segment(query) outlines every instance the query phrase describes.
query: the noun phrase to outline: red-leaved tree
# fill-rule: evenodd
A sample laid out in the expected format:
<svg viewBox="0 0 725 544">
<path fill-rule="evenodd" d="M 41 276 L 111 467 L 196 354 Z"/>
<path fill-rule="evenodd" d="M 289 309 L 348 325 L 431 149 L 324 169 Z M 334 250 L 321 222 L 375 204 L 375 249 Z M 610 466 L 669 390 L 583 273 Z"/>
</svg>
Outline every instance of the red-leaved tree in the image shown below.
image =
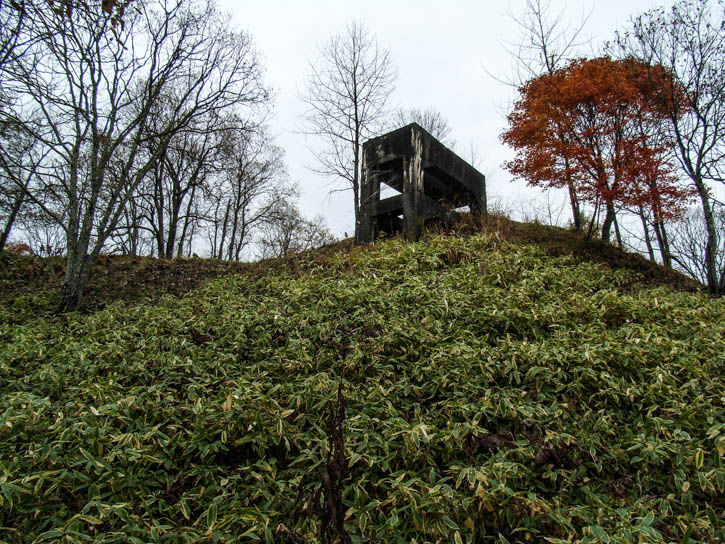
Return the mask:
<svg viewBox="0 0 725 544">
<path fill-rule="evenodd" d="M 509 127 L 501 139 L 516 150 L 516 157 L 504 165 L 507 169 L 533 186 L 552 188 L 565 187 L 569 180 L 573 181 L 580 199 L 592 203 L 596 209 L 589 230 L 590 236 L 594 219 L 603 208 L 602 239 L 608 242 L 618 207 L 648 207 L 659 221 L 680 214 L 690 194 L 675 178 L 670 145 L 661 129 L 665 114 L 654 99 L 658 86 L 657 78 L 652 78 L 652 68 L 632 59 L 616 60 L 605 57 L 596 59 L 574 61 L 561 70 L 532 79 L 519 89 L 520 97 L 508 117 Z M 667 72 L 659 69 L 658 78 L 667 78 Z"/>
</svg>

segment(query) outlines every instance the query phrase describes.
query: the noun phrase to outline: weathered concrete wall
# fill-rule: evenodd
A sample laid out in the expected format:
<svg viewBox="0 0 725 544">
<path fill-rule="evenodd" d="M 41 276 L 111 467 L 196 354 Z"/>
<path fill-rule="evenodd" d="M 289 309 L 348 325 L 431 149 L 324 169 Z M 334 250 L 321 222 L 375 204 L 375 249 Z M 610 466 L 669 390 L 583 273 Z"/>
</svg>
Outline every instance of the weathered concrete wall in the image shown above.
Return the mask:
<svg viewBox="0 0 725 544">
<path fill-rule="evenodd" d="M 435 220 L 451 221 L 457 217 L 453 209 L 468 205 L 473 213 L 486 214 L 486 198 L 485 177 L 415 123 L 406 126 L 366 142 L 363 146 L 363 160 L 361 186 L 361 223 L 355 237 L 359 243 L 370 243 L 382 232 L 393 234 L 402 230 L 409 239 L 417 240 L 426 221 Z M 403 194 L 380 200 L 381 183 L 393 188 Z"/>
</svg>

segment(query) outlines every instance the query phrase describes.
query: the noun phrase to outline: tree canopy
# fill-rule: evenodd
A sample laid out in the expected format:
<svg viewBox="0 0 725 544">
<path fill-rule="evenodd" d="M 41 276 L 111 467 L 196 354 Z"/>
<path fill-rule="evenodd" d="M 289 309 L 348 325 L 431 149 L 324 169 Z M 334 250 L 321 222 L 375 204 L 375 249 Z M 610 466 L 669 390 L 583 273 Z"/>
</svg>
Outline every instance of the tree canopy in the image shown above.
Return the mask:
<svg viewBox="0 0 725 544">
<path fill-rule="evenodd" d="M 580 198 L 606 210 L 606 215 L 602 228 L 602 237 L 607 241 L 616 206 L 647 206 L 663 217 L 672 217 L 680 214 L 689 194 L 679 183 L 674 173 L 670 144 L 659 129 L 665 115 L 655 99 L 659 85 L 668 75 L 664 69 L 653 70 L 642 62 L 630 59 L 616 60 L 604 57 L 590 60 L 578 60 L 557 71 L 534 78 L 519 89 L 520 97 L 508 117 L 509 127 L 501 139 L 516 150 L 516 157 L 504 165 L 516 176 L 527 180 L 530 185 L 551 188 L 565 187 L 569 179 L 573 180 Z"/>
</svg>

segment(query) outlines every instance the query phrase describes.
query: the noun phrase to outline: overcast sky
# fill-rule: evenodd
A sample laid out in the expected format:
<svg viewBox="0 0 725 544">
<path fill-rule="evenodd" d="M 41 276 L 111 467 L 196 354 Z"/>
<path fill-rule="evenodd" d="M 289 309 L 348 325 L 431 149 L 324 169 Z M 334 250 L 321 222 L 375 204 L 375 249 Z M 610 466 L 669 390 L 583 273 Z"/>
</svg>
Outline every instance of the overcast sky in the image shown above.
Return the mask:
<svg viewBox="0 0 725 544">
<path fill-rule="evenodd" d="M 520 32 L 507 13 L 521 13 L 525 1 L 495 2 L 468 0 L 431 1 L 425 0 L 296 1 L 288 0 L 268 0 L 258 1 L 220 0 L 222 8 L 232 14 L 234 23 L 252 35 L 266 68 L 266 81 L 275 91 L 275 113 L 271 124 L 277 142 L 284 150 L 290 176 L 301 188 L 300 208 L 306 216 L 321 214 L 336 235 L 354 232 L 351 192 L 328 195 L 330 188 L 342 187 L 309 171 L 315 161 L 309 149 L 316 143 L 299 133 L 305 108 L 298 96 L 309 70 L 309 63 L 317 57 L 318 45 L 342 29 L 353 19 L 363 22 L 382 46 L 389 48 L 399 77 L 389 105 L 437 109 L 449 121 L 459 154 L 465 156 L 470 145 L 474 145 L 481 159 L 480 170 L 486 174 L 489 196 L 521 200 L 538 196 L 538 191 L 524 189 L 523 181 L 512 182 L 500 164 L 512 154 L 498 139 L 505 126 L 504 112 L 516 94 L 511 88 L 499 83 L 485 72 L 501 77 L 511 72 L 512 61 L 503 48 L 503 42 L 517 40 Z M 644 0 L 611 0 L 592 2 L 567 2 L 552 0 L 552 11 L 557 13 L 563 10 L 566 18 L 576 25 L 586 13 L 591 12 L 585 32 L 592 41 L 584 52 L 595 51 L 634 15 L 663 3 Z"/>
</svg>

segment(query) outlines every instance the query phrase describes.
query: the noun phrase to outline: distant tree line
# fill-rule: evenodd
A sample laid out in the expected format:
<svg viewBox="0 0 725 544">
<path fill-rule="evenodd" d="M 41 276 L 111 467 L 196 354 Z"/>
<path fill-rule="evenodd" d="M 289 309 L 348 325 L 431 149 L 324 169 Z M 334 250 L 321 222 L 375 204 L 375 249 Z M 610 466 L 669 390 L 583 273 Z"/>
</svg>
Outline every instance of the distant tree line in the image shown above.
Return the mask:
<svg viewBox="0 0 725 544">
<path fill-rule="evenodd" d="M 262 78 L 262 66 L 249 34 L 234 28 L 211 0 L 158 2 L 49 2 L 42 0 L 0 1 L 0 249 L 6 245 L 13 229 L 18 229 L 39 254 L 65 254 L 66 264 L 60 311 L 77 309 L 97 256 L 103 251 L 168 258 L 193 255 L 196 243 L 206 247 L 214 258 L 240 260 L 255 239 L 265 240 L 264 255 L 272 254 L 271 223 L 287 224 L 300 213 L 295 208 L 296 189 L 288 180 L 281 150 L 274 145 L 265 126 L 271 95 Z M 332 238 L 318 219 L 319 243 Z M 307 226 L 291 235 L 307 238 Z M 286 252 L 300 241 L 284 244 Z"/>
</svg>

